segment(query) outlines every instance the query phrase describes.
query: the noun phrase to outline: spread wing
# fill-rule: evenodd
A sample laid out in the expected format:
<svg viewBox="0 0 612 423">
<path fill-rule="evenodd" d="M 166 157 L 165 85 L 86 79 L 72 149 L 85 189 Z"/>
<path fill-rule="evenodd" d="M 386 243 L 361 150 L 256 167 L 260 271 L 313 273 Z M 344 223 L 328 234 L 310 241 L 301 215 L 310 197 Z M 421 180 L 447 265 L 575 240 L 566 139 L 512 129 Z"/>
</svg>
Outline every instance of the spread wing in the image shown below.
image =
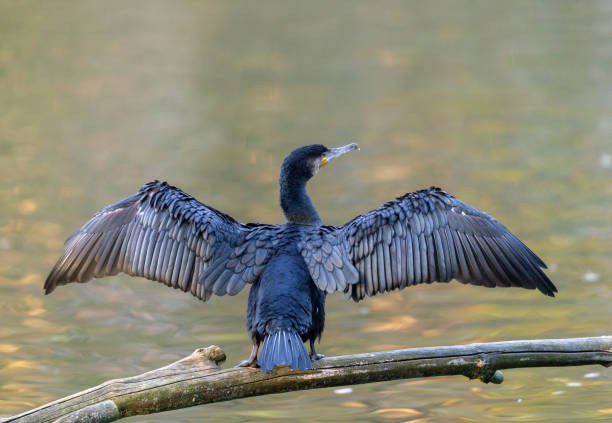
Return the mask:
<svg viewBox="0 0 612 423">
<path fill-rule="evenodd" d="M 553 296 L 557 289 L 541 269 L 547 267 L 529 248 L 492 217 L 457 199 L 438 188 L 431 188 L 407 194 L 353 220 L 342 227 L 323 227 L 305 236 L 300 248 L 313 279 L 320 288 L 328 292 L 343 291 L 354 300 L 422 283 L 445 282 L 455 279 L 462 283 L 492 287 L 520 287 L 530 289 L 536 288 L 548 296 Z"/>
<path fill-rule="evenodd" d="M 122 272 L 161 282 L 169 286 L 192 294 L 205 301 L 214 293 L 218 295 L 235 295 L 248 283 L 254 282 L 260 275 L 275 245 L 275 235 L 279 228 L 275 225 L 243 224 L 224 214 L 199 202 L 179 189 L 162 182 L 155 181 L 144 185 L 139 192 L 101 210 L 66 241 L 65 251 L 52 270 L 44 285 L 45 293 L 49 295 L 57 286 L 75 282 L 84 282 Z"/>
</svg>

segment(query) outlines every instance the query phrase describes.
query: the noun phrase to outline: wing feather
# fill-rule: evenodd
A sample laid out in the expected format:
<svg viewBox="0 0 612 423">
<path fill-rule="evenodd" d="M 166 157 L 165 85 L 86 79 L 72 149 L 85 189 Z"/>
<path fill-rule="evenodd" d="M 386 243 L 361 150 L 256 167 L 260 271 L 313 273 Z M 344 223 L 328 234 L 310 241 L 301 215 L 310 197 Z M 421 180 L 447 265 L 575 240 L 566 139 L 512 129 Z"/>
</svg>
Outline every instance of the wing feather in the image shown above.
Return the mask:
<svg viewBox="0 0 612 423">
<path fill-rule="evenodd" d="M 199 202 L 190 196 L 164 182 L 155 181 L 144 185 L 139 192 L 103 209 L 87 222 L 66 241 L 65 251 L 53 268 L 45 283 L 45 293 L 51 293 L 57 286 L 75 282 L 83 282 L 123 272 L 135 276 L 142 276 L 191 293 L 205 301 L 212 293 L 236 295 L 247 283 L 253 283 L 259 274 L 255 268 L 266 264 L 274 249 L 275 235 L 281 228 L 277 225 L 243 224 L 224 214 Z M 233 258 L 238 263 L 246 253 L 247 265 L 225 267 Z M 210 269 L 218 270 L 211 274 Z"/>
<path fill-rule="evenodd" d="M 536 288 L 548 296 L 553 296 L 557 289 L 541 269 L 546 267 L 542 260 L 502 225 L 486 213 L 458 200 L 438 188 L 431 188 L 407 194 L 387 203 L 379 208 L 356 218 L 342 227 L 332 227 L 326 226 L 307 232 L 299 246 L 315 283 L 325 291 L 341 290 L 358 302 L 362 298 L 420 283 L 445 282 L 455 279 L 462 283 L 492 287 L 504 287 L 515 286 L 530 289 Z M 338 283 L 336 268 L 350 269 L 355 276 L 346 277 L 343 283 Z M 332 250 L 336 255 L 333 268 L 321 264 L 326 262 Z M 322 239 L 327 239 L 333 249 L 319 247 Z"/>
</svg>

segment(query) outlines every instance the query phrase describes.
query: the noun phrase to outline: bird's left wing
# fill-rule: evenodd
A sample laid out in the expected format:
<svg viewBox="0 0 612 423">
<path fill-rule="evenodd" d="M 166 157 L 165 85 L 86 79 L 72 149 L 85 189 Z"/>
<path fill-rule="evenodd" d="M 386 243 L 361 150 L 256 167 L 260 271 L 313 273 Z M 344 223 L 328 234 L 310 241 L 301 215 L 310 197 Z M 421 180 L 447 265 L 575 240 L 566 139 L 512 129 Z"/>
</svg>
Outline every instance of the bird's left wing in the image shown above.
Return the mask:
<svg viewBox="0 0 612 423">
<path fill-rule="evenodd" d="M 341 291 L 357 302 L 365 297 L 422 283 L 445 282 L 455 279 L 463 283 L 493 287 L 514 286 L 538 290 L 552 297 L 557 290 L 540 268 L 546 266 L 530 249 L 491 216 L 455 198 L 438 188 L 431 188 L 404 195 L 368 213 L 357 217 L 342 227 L 323 227 L 305 234 L 299 247 L 313 279 L 319 288 L 328 292 Z"/>
<path fill-rule="evenodd" d="M 47 295 L 58 286 L 73 282 L 86 282 L 92 279 L 116 274 L 121 272 L 161 282 L 169 286 L 192 294 L 205 302 L 213 293 L 219 295 L 235 295 L 248 283 L 252 283 L 258 278 L 269 258 L 276 242 L 278 225 L 243 224 L 211 207 L 205 205 L 178 189 L 163 182 L 154 181 L 145 185 L 137 193 L 103 209 L 66 240 L 65 251 L 52 270 L 44 285 Z"/>
</svg>

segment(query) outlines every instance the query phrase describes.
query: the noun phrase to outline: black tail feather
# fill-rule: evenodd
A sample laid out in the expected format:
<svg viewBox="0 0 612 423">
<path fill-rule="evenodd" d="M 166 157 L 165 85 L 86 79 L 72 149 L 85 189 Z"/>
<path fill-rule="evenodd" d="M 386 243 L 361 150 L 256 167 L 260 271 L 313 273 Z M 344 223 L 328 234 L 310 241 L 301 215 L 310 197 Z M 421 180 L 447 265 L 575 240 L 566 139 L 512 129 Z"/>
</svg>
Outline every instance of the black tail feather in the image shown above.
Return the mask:
<svg viewBox="0 0 612 423">
<path fill-rule="evenodd" d="M 265 336 L 258 362 L 261 368 L 262 373 L 268 373 L 277 366 L 285 364 L 294 370 L 298 369 L 304 371 L 312 368 L 311 360 L 305 347 L 299 335 L 291 330 L 279 329 Z"/>
</svg>

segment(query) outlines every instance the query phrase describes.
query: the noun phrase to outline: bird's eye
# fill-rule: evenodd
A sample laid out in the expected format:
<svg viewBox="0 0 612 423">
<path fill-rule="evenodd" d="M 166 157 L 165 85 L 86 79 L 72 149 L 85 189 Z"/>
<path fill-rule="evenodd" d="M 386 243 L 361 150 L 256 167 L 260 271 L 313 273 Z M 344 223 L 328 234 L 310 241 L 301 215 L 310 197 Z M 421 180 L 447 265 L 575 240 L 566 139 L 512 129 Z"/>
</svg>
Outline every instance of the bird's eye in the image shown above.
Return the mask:
<svg viewBox="0 0 612 423">
<path fill-rule="evenodd" d="M 323 152 L 322 155 L 322 157 L 325 157 L 326 156 L 326 152 Z"/>
</svg>

